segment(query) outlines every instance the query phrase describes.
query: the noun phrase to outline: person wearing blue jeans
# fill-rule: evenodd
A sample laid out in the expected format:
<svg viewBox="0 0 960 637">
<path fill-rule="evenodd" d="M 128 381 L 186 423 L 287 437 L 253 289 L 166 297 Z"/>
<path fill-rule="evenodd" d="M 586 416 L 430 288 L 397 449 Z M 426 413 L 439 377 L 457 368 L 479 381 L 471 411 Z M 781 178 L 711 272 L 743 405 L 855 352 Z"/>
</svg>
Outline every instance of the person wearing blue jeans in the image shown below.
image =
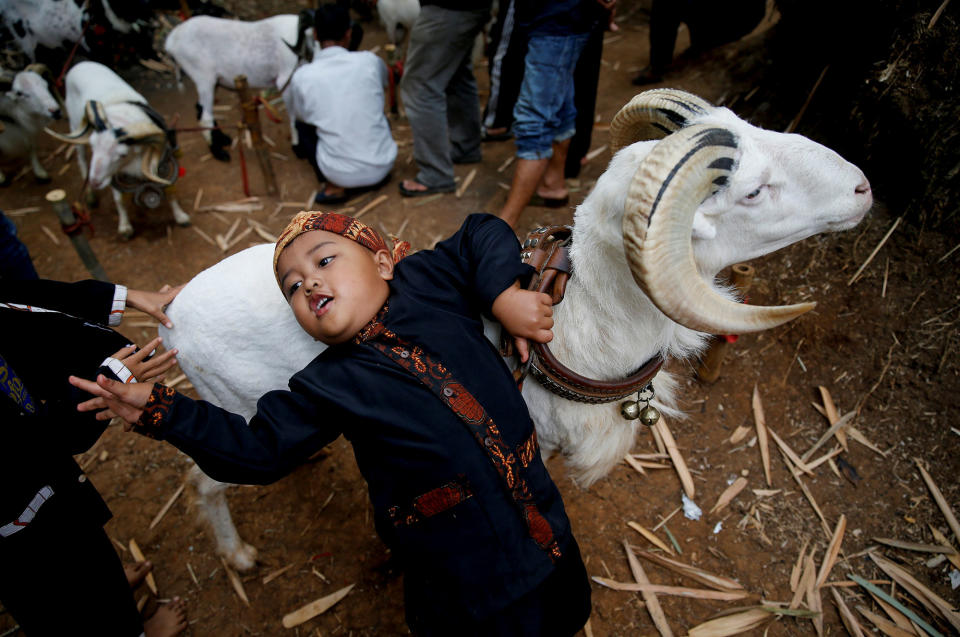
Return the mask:
<svg viewBox="0 0 960 637">
<path fill-rule="evenodd" d="M 17 230 L 15 224 L 0 210 L 0 279 L 31 280 L 39 278 L 27 249 L 17 236 Z"/>
<path fill-rule="evenodd" d="M 539 204 L 554 207 L 564 206 L 569 198 L 564 179 L 564 167 L 570 142 L 575 132 L 576 110 L 574 103 L 574 71 L 581 53 L 597 23 L 608 18 L 608 11 L 613 8 L 616 0 L 564 0 L 558 1 L 535 0 L 518 4 L 518 23 L 526 28 L 529 34 L 523 81 L 514 111 L 514 127 L 517 163 L 510 192 L 499 216 L 514 228 L 522 212 L 535 195 Z"/>
</svg>

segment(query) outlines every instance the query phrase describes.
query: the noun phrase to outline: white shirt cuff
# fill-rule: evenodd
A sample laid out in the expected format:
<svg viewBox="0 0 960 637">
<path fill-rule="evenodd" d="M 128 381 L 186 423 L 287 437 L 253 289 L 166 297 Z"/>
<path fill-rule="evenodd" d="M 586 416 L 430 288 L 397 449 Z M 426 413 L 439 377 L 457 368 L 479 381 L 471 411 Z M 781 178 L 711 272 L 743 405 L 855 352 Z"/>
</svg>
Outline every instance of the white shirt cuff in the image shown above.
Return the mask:
<svg viewBox="0 0 960 637">
<path fill-rule="evenodd" d="M 122 383 L 136 383 L 138 382 L 134 375 L 121 361 L 111 357 L 107 357 L 100 366 L 107 366 L 114 373 Z"/>
<path fill-rule="evenodd" d="M 127 293 L 127 287 L 119 284 L 115 286 L 115 292 L 108 322 L 109 326 L 116 326 L 121 323 L 126 305 Z"/>
</svg>

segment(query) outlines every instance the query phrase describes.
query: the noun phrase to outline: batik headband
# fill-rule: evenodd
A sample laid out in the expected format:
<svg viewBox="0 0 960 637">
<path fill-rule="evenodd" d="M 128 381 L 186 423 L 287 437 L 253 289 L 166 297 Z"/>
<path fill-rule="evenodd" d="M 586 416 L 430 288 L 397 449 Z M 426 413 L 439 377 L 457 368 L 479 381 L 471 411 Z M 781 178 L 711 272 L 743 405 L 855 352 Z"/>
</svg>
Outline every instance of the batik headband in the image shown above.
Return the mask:
<svg viewBox="0 0 960 637">
<path fill-rule="evenodd" d="M 392 255 L 395 263 L 408 254 L 410 243 L 391 237 L 393 245 L 391 249 L 380 234 L 372 228 L 350 216 L 330 212 L 302 211 L 293 218 L 277 240 L 273 262 L 273 268 L 279 284 L 279 276 L 277 266 L 280 254 L 295 238 L 308 231 L 321 230 L 333 233 L 354 241 L 375 253 L 381 250 L 385 250 Z"/>
</svg>

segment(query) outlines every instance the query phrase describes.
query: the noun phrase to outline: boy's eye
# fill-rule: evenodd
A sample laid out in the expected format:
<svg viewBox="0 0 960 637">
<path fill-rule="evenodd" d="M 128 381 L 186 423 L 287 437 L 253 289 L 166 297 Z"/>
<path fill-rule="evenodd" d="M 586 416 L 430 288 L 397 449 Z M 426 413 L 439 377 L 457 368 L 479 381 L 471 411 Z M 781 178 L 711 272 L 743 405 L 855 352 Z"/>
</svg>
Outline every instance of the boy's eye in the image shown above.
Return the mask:
<svg viewBox="0 0 960 637">
<path fill-rule="evenodd" d="M 287 298 L 291 298 L 293 295 L 299 288 L 302 284 L 302 282 L 298 281 L 288 287 Z"/>
<path fill-rule="evenodd" d="M 330 264 L 334 258 L 335 257 L 330 256 L 328 257 L 323 258 L 318 262 L 318 266 L 322 268 Z"/>
</svg>

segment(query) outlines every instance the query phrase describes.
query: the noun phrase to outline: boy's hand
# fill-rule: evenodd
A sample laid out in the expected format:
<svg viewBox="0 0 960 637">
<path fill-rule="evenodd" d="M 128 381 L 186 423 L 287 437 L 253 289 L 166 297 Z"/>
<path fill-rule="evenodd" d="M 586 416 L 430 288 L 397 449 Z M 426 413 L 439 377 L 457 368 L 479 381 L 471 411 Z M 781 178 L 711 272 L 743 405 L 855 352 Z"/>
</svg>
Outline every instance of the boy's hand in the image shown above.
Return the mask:
<svg viewBox="0 0 960 637">
<path fill-rule="evenodd" d="M 494 316 L 515 339 L 515 343 L 522 362 L 526 362 L 529 354 L 527 342 L 523 339 L 529 339 L 539 343 L 546 343 L 552 340 L 552 298 L 546 294 L 522 289 L 516 281 L 512 286 L 503 291 L 495 300 L 491 309 Z"/>
<path fill-rule="evenodd" d="M 126 305 L 142 311 L 155 318 L 168 328 L 173 328 L 172 323 L 164 313 L 166 307 L 182 289 L 185 283 L 173 288 L 166 284 L 157 292 L 152 292 L 130 289 L 128 287 Z"/>
<path fill-rule="evenodd" d="M 125 430 L 129 431 L 132 424 L 137 422 L 142 414 L 143 409 L 153 389 L 153 383 L 144 383 L 126 384 L 109 379 L 100 373 L 95 382 L 73 376 L 69 376 L 69 383 L 97 397 L 79 404 L 76 408 L 81 412 L 99 409 L 104 404 L 117 416 L 127 422 Z M 108 419 L 102 411 L 96 416 L 99 421 Z"/>
</svg>

